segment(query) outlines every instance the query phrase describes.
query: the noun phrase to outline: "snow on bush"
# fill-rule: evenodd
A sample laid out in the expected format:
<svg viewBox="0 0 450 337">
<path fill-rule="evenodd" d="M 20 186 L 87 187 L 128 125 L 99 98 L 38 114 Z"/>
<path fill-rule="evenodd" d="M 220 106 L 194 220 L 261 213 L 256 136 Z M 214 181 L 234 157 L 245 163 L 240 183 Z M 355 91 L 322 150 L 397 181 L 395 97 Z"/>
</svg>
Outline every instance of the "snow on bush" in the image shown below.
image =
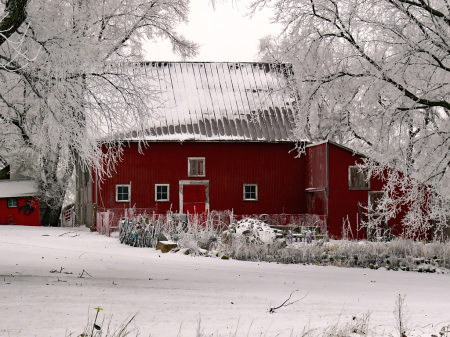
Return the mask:
<svg viewBox="0 0 450 337">
<path fill-rule="evenodd" d="M 242 235 L 246 237 L 248 242 L 251 243 L 261 242 L 262 243 L 269 244 L 273 243 L 276 237 L 275 231 L 267 224 L 260 220 L 248 218 L 245 218 L 230 226 L 230 231 L 234 232 L 238 235 Z"/>
</svg>

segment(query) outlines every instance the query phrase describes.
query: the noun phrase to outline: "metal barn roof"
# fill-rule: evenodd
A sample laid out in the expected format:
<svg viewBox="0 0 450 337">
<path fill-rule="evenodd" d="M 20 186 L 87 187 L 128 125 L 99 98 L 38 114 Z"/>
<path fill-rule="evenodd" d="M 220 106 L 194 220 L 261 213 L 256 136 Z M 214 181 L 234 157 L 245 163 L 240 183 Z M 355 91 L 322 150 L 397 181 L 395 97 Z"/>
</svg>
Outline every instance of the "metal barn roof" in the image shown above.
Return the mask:
<svg viewBox="0 0 450 337">
<path fill-rule="evenodd" d="M 155 122 L 146 132 L 145 140 L 236 140 L 277 142 L 282 141 L 292 141 L 292 131 L 294 127 L 293 104 L 295 98 L 287 82 L 292 68 L 287 64 L 251 63 L 236 63 L 222 62 L 218 63 L 198 62 L 144 62 L 133 65 L 139 68 L 149 77 L 149 84 L 161 90 L 161 97 L 163 104 L 160 111 L 163 117 Z M 136 133 L 129 133 L 125 138 L 132 140 L 136 137 Z"/>
</svg>

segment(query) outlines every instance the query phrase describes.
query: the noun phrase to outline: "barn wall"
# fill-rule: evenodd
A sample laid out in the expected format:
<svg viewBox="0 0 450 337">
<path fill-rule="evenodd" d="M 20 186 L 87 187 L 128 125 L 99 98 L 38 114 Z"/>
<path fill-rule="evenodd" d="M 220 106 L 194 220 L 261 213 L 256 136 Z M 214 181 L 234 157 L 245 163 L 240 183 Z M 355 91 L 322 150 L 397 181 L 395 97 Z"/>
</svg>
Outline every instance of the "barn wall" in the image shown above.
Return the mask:
<svg viewBox="0 0 450 337">
<path fill-rule="evenodd" d="M 170 202 L 158 202 L 158 213 L 164 213 L 170 209 L 176 213 L 179 209 L 179 180 L 209 180 L 209 194 L 210 210 L 234 209 L 235 214 L 270 213 L 305 213 L 305 188 L 304 165 L 305 156 L 295 158 L 297 154 L 292 143 L 200 142 L 156 142 L 151 144 L 144 150 L 144 155 L 138 153 L 137 143 L 130 143 L 124 152 L 124 156 L 115 173 L 98 190 L 97 198 L 99 207 L 114 208 L 124 208 L 130 205 L 140 208 L 155 207 L 154 184 L 170 184 Z M 205 157 L 206 177 L 188 177 L 188 157 Z M 129 184 L 131 180 L 131 203 L 115 202 L 115 184 Z M 243 201 L 243 184 L 258 184 L 258 201 Z M 96 200 L 94 187 L 92 199 Z"/>
<path fill-rule="evenodd" d="M 340 237 L 342 233 L 342 228 L 344 219 L 348 218 L 351 224 L 352 231 L 354 236 L 360 238 L 366 237 L 362 231 L 357 231 L 356 217 L 358 216 L 360 221 L 358 202 L 367 204 L 368 198 L 368 190 L 349 190 L 348 171 L 348 166 L 354 166 L 356 162 L 362 163 L 360 157 L 346 150 L 329 143 L 329 163 L 330 167 L 329 184 L 329 209 L 328 224 L 330 237 Z"/>
<path fill-rule="evenodd" d="M 382 191 L 383 183 L 380 179 L 371 177 L 369 190 L 349 190 L 348 175 L 348 167 L 353 166 L 357 163 L 362 163 L 361 157 L 347 150 L 333 144 L 329 142 L 329 165 L 330 171 L 329 178 L 328 215 L 328 224 L 330 237 L 341 237 L 343 221 L 348 217 L 355 240 L 365 238 L 365 234 L 364 230 L 357 231 L 358 225 L 360 225 L 361 219 L 358 203 L 362 203 L 367 207 L 369 195 L 369 191 Z M 389 220 L 389 227 L 394 227 L 401 232 L 400 220 L 404 213 L 400 213 L 397 218 Z"/>
<path fill-rule="evenodd" d="M 327 192 L 328 188 L 327 147 L 327 143 L 324 143 L 313 146 L 307 147 L 306 152 L 305 164 L 306 166 L 305 178 L 306 196 L 306 212 L 309 214 L 315 214 L 324 215 L 328 214 L 328 201 Z"/>
<path fill-rule="evenodd" d="M 323 143 L 318 145 L 312 146 L 306 148 L 306 189 L 323 189 L 327 188 L 327 143 Z"/>
<path fill-rule="evenodd" d="M 17 201 L 18 208 L 7 208 L 7 198 L 0 198 L 0 224 L 5 225 L 11 224 L 27 226 L 41 226 L 40 216 L 39 203 L 38 199 L 31 197 L 19 197 Z M 28 205 L 27 201 L 29 201 L 34 210 L 31 210 Z M 28 212 L 24 212 L 28 209 Z"/>
</svg>

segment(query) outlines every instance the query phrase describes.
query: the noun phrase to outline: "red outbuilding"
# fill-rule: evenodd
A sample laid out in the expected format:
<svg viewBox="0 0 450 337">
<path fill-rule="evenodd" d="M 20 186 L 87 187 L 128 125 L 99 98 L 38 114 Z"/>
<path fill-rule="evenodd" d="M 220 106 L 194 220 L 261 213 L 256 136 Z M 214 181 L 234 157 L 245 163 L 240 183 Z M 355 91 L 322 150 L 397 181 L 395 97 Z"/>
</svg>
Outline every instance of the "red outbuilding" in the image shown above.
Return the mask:
<svg viewBox="0 0 450 337">
<path fill-rule="evenodd" d="M 36 186 L 33 180 L 20 180 L 0 179 L 0 225 L 16 225 L 41 226 L 40 217 L 39 202 L 36 196 L 38 193 Z"/>
</svg>

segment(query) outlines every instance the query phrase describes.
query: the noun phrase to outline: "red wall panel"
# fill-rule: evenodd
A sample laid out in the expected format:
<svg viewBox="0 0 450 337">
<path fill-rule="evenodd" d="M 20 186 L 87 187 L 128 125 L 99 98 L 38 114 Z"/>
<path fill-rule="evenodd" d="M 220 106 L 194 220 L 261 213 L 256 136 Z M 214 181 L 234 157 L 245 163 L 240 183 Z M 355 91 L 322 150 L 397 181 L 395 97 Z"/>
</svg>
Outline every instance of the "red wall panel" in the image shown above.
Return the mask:
<svg viewBox="0 0 450 337">
<path fill-rule="evenodd" d="M 369 190 L 349 190 L 348 181 L 348 167 L 353 166 L 357 163 L 363 163 L 360 156 L 329 142 L 329 165 L 330 169 L 329 176 L 328 217 L 328 224 L 330 237 L 341 237 L 343 221 L 348 217 L 355 240 L 365 238 L 365 234 L 364 230 L 357 230 L 361 223 L 361 218 L 358 203 L 363 203 L 366 207 L 368 203 L 368 195 Z M 370 185 L 370 191 L 382 191 L 383 183 L 379 178 L 371 178 Z M 389 227 L 394 227 L 396 230 L 401 231 L 400 220 L 403 215 L 401 214 L 395 219 L 389 219 Z"/>
<path fill-rule="evenodd" d="M 40 226 L 40 216 L 39 203 L 38 199 L 30 197 L 17 197 L 17 203 L 18 207 L 14 208 L 7 208 L 7 198 L 0 199 L 0 224 L 5 225 L 13 224 L 15 225 L 36 226 Z"/>
<path fill-rule="evenodd" d="M 327 143 L 324 143 L 306 148 L 306 189 L 325 189 L 327 186 Z"/>
<path fill-rule="evenodd" d="M 158 202 L 158 213 L 164 213 L 170 209 L 176 213 L 179 209 L 179 180 L 209 180 L 209 194 L 210 210 L 220 210 L 233 209 L 236 214 L 269 213 L 305 213 L 305 181 L 304 166 L 305 156 L 296 159 L 297 152 L 293 151 L 295 144 L 291 143 L 229 142 L 153 142 L 143 150 L 144 154 L 139 154 L 137 143 L 132 143 L 125 149 L 123 158 L 112 177 L 106 179 L 99 189 L 96 198 L 95 185 L 93 187 L 93 201 L 97 200 L 99 207 L 112 208 L 120 208 L 129 207 L 129 203 L 119 203 L 115 201 L 115 185 L 132 183 L 131 204 L 139 208 L 155 207 L 154 184 L 170 184 L 170 202 Z M 188 177 L 188 157 L 205 157 L 205 177 Z M 243 184 L 258 184 L 258 201 L 243 201 Z"/>
</svg>

